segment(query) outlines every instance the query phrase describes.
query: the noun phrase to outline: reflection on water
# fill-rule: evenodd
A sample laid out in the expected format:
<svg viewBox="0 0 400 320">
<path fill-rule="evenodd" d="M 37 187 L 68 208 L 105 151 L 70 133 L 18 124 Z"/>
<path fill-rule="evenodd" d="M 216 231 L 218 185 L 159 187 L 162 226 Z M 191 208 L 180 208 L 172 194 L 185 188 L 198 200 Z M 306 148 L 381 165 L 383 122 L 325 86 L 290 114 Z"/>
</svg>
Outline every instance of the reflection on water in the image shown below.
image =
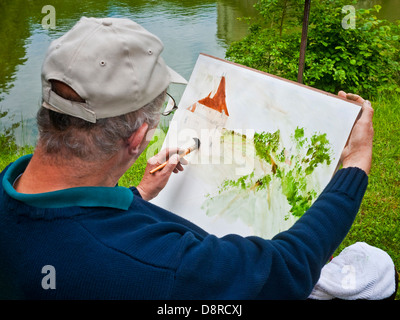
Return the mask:
<svg viewBox="0 0 400 320">
<path fill-rule="evenodd" d="M 398 0 L 359 0 L 358 3 L 359 7 L 364 8 L 370 8 L 374 6 L 375 5 L 380 5 L 381 9 L 377 16 L 380 19 L 386 19 L 390 21 L 395 22 L 396 20 L 400 20 L 400 1 Z"/>
<path fill-rule="evenodd" d="M 46 14 L 42 14 L 42 7 L 49 4 L 49 0 L 1 0 L 0 5 L 2 20 L 0 27 L 0 111 L 9 111 L 15 118 L 0 119 L 0 128 L 22 120 L 24 125 L 24 133 L 17 132 L 18 143 L 34 143 L 36 138 L 36 127 L 34 117 L 39 106 L 41 97 L 40 68 L 49 43 L 67 31 L 83 16 L 103 17 L 108 16 L 129 18 L 139 23 L 162 39 L 165 45 L 163 56 L 168 64 L 188 79 L 199 54 L 203 52 L 217 57 L 224 58 L 227 46 L 233 41 L 241 39 L 247 33 L 247 24 L 236 18 L 243 17 L 255 17 L 257 13 L 253 6 L 257 0 L 127 0 L 120 1 L 112 0 L 68 0 L 53 0 L 52 4 L 56 10 L 56 29 L 45 30 L 40 23 Z M 393 21 L 400 16 L 398 0 L 366 0 L 361 2 L 363 7 L 378 4 L 382 6 L 381 15 Z M 170 88 L 175 97 L 179 98 L 183 91 L 182 85 Z"/>
<path fill-rule="evenodd" d="M 0 111 L 9 111 L 14 117 L 0 120 L 5 127 L 11 123 L 23 120 L 24 131 L 21 138 L 21 132 L 16 132 L 19 143 L 34 143 L 36 136 L 36 127 L 34 118 L 40 104 L 41 95 L 40 68 L 48 46 L 52 40 L 59 37 L 68 30 L 83 16 L 103 17 L 107 16 L 129 18 L 137 22 L 156 35 L 165 43 L 163 57 L 170 66 L 188 79 L 198 56 L 202 52 L 224 58 L 226 48 L 231 41 L 238 40 L 246 34 L 247 24 L 236 19 L 237 17 L 250 16 L 257 14 L 253 7 L 255 0 L 178 0 L 146 1 L 142 0 L 120 1 L 107 0 L 87 1 L 69 0 L 71 1 L 53 0 L 52 4 L 56 10 L 56 29 L 44 29 L 40 23 L 47 13 L 42 13 L 42 7 L 48 4 L 48 0 L 7 0 L 0 3 L 3 21 L 0 28 L 0 38 L 2 42 L 0 49 Z M 183 86 L 170 88 L 179 97 L 183 91 Z"/>
</svg>

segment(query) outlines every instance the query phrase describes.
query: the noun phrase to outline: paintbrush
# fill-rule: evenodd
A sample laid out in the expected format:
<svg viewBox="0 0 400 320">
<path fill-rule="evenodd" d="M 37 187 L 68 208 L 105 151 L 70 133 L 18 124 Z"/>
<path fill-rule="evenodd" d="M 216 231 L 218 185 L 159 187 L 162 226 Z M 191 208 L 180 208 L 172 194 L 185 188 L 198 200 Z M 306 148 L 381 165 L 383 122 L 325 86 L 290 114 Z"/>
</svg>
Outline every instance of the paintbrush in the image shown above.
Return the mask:
<svg viewBox="0 0 400 320">
<path fill-rule="evenodd" d="M 193 138 L 193 139 L 195 142 L 192 146 L 179 153 L 180 158 L 184 157 L 185 156 L 191 152 L 195 150 L 199 149 L 200 145 L 200 140 L 197 138 Z M 150 174 L 152 174 L 157 171 L 163 168 L 167 165 L 168 161 L 165 161 L 164 163 L 155 168 L 150 171 Z"/>
</svg>

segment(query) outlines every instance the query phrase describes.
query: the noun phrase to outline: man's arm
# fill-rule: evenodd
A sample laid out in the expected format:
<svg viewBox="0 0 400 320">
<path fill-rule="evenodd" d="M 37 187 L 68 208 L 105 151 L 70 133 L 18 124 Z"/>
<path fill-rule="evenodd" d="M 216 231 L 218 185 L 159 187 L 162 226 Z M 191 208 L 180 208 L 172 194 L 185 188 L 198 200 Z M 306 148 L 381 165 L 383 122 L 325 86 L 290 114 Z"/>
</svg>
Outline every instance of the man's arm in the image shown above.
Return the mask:
<svg viewBox="0 0 400 320">
<path fill-rule="evenodd" d="M 190 232 L 185 233 L 181 240 L 181 251 L 176 256 L 180 258 L 179 267 L 175 276 L 175 283 L 170 299 L 307 299 L 319 277 L 322 268 L 347 234 L 359 209 L 362 198 L 366 189 L 368 178 L 364 171 L 358 168 L 347 168 L 338 171 L 326 188 L 308 211 L 288 230 L 280 233 L 270 240 L 266 240 L 259 237 L 243 237 L 232 234 L 219 238 L 211 234 L 201 239 Z"/>
<path fill-rule="evenodd" d="M 368 174 L 370 173 L 372 158 L 372 151 L 373 137 L 374 133 L 372 120 L 374 112 L 369 101 L 364 99 L 357 95 L 351 94 L 347 94 L 341 90 L 338 95 L 347 99 L 362 103 L 362 108 L 361 113 L 355 124 L 351 133 L 347 144 L 342 153 L 341 160 L 343 168 L 352 167 L 357 167 L 363 170 Z"/>
<path fill-rule="evenodd" d="M 229 235 L 221 239 L 210 235 L 202 241 L 196 239 L 186 240 L 188 244 L 181 265 L 180 271 L 176 278 L 174 297 L 202 298 L 281 299 L 298 299 L 307 298 L 318 279 L 322 268 L 328 258 L 347 235 L 357 213 L 367 187 L 369 171 L 371 167 L 373 134 L 372 123 L 373 111 L 368 101 L 359 101 L 363 103 L 361 115 L 356 122 L 342 155 L 343 169 L 338 171 L 311 208 L 288 230 L 280 233 L 271 240 L 266 240 L 256 237 L 242 238 L 236 235 Z M 344 95 L 355 102 L 361 97 L 355 95 Z"/>
</svg>

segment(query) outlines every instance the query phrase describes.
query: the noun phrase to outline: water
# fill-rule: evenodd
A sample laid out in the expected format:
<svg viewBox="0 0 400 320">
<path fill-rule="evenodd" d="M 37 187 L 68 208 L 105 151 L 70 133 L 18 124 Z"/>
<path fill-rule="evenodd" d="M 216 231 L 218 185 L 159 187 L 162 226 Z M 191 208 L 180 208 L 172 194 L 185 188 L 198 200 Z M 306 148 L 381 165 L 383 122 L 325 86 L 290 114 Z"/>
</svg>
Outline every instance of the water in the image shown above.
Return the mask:
<svg viewBox="0 0 400 320">
<path fill-rule="evenodd" d="M 400 0 L 359 0 L 359 6 L 362 8 L 370 8 L 374 6 L 375 5 L 380 5 L 381 9 L 377 16 L 378 18 L 382 19 L 386 19 L 390 21 L 395 22 L 396 20 L 400 20 Z"/>
<path fill-rule="evenodd" d="M 23 126 L 22 130 L 17 130 L 16 136 L 19 143 L 34 143 L 37 133 L 34 119 L 40 103 L 41 95 L 40 70 L 47 48 L 51 41 L 69 30 L 82 16 L 105 17 L 123 17 L 132 19 L 159 37 L 165 45 L 163 56 L 168 65 L 188 79 L 200 52 L 224 58 L 227 46 L 233 41 L 241 39 L 247 32 L 247 24 L 236 17 L 253 16 L 257 13 L 253 7 L 255 0 L 213 0 L 198 0 L 194 1 L 180 0 L 145 1 L 141 0 L 121 1 L 104 0 L 96 1 L 50 1 L 56 11 L 56 29 L 43 29 L 42 20 L 48 12 L 42 13 L 42 7 L 49 4 L 49 0 L 12 0 L 1 0 L 0 9 L 3 17 L 0 32 L 1 45 L 0 50 L 0 111 L 9 111 L 8 116 L 0 120 L 3 127 L 22 120 Z M 172 89 L 179 98 L 184 88 L 182 85 Z"/>
<path fill-rule="evenodd" d="M 70 29 L 82 16 L 105 17 L 124 17 L 134 20 L 159 37 L 165 45 L 163 57 L 170 66 L 188 79 L 191 73 L 198 56 L 202 52 L 221 58 L 225 58 L 225 52 L 230 43 L 245 36 L 248 26 L 245 21 L 238 21 L 238 17 L 255 17 L 257 13 L 253 6 L 256 0 L 127 0 L 123 1 L 109 0 L 86 1 L 78 0 L 55 0 L 51 1 L 56 11 L 56 29 L 43 29 L 42 20 L 48 13 L 42 13 L 42 7 L 51 3 L 47 0 L 0 0 L 0 7 L 2 21 L 0 28 L 0 112 L 8 111 L 8 116 L 0 120 L 0 130 L 15 122 L 20 122 L 24 125 L 16 132 L 17 142 L 34 144 L 37 135 L 35 116 L 40 104 L 41 95 L 40 68 L 49 43 Z M 361 0 L 363 6 L 378 4 L 382 6 L 381 15 L 393 21 L 400 16 L 398 0 Z M 183 86 L 174 86 L 170 89 L 178 99 L 184 90 Z"/>
</svg>

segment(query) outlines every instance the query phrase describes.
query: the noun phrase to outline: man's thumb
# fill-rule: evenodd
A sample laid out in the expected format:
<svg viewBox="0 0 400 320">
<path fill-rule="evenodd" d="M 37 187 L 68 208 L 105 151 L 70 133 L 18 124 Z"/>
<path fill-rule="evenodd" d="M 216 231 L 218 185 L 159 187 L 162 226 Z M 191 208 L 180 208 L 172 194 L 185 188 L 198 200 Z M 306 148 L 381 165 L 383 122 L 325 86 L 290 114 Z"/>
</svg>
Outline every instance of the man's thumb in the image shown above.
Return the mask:
<svg viewBox="0 0 400 320">
<path fill-rule="evenodd" d="M 177 154 L 173 154 L 169 159 L 167 164 L 165 168 L 167 170 L 165 171 L 172 172 L 174 170 L 180 161 L 180 156 Z"/>
</svg>

